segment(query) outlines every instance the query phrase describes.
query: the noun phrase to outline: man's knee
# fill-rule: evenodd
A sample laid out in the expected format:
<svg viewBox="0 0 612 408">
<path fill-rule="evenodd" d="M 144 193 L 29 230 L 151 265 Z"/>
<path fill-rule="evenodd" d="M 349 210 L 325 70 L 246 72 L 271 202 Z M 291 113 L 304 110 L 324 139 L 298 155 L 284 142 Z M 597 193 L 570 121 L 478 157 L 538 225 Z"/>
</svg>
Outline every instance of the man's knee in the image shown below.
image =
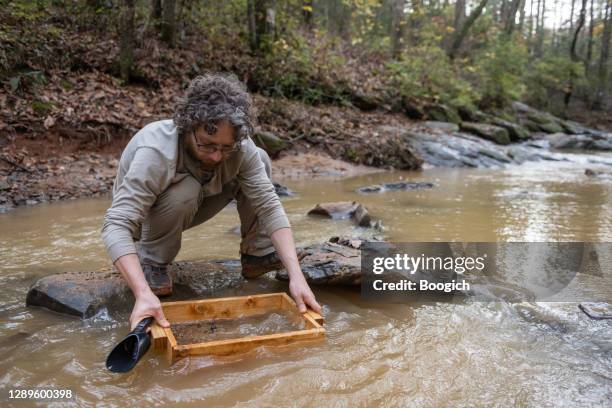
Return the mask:
<svg viewBox="0 0 612 408">
<path fill-rule="evenodd" d="M 271 160 L 269 156 L 265 150 L 261 148 L 257 147 L 257 150 L 262 161 L 265 167 L 265 170 L 267 174 L 269 179 L 271 180 Z"/>
<path fill-rule="evenodd" d="M 198 208 L 200 192 L 200 184 L 192 177 L 187 177 L 178 183 L 172 185 L 159 196 L 151 211 L 150 216 L 153 218 L 172 219 L 174 223 L 182 220 L 188 224 Z"/>
</svg>

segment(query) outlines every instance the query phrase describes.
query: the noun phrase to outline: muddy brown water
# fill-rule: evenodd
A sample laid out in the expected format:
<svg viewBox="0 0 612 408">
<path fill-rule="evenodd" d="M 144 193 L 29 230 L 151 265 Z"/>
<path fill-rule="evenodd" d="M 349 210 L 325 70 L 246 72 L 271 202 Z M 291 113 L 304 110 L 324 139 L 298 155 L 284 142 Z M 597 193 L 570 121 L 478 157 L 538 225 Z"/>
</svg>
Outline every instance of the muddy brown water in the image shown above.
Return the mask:
<svg viewBox="0 0 612 408">
<path fill-rule="evenodd" d="M 56 272 L 95 269 L 108 265 L 99 234 L 102 216 L 109 200 L 81 200 L 19 209 L 0 216 L 0 391 L 4 406 L 9 389 L 33 387 L 69 388 L 76 393 L 78 406 L 366 406 L 609 406 L 612 398 L 612 322 L 591 320 L 577 310 L 576 303 L 542 303 L 517 306 L 503 302 L 419 303 L 404 305 L 364 302 L 356 289 L 315 288 L 316 294 L 325 311 L 327 335 L 324 341 L 277 348 L 260 348 L 249 354 L 225 358 L 185 358 L 170 366 L 161 358 L 149 352 L 133 371 L 125 375 L 110 374 L 103 365 L 107 353 L 127 332 L 126 315 L 112 316 L 103 313 L 86 321 L 24 306 L 28 286 L 39 277 Z M 564 163 L 536 163 L 502 170 L 476 170 L 432 169 L 419 173 L 389 172 L 342 180 L 289 180 L 284 183 L 300 194 L 283 200 L 299 244 L 305 244 L 356 231 L 349 221 L 334 222 L 306 217 L 306 212 L 318 202 L 354 199 L 363 202 L 387 227 L 387 238 L 396 241 L 612 241 L 612 179 L 584 176 L 584 166 Z M 239 238 L 228 231 L 239 223 L 234 209 L 226 209 L 209 223 L 186 233 L 179 259 L 237 257 Z M 436 188 L 429 190 L 362 195 L 353 192 L 358 186 L 402 180 L 436 182 Z M 220 296 L 287 290 L 286 284 L 263 278 L 214 294 Z M 612 286 L 609 277 L 597 277 L 594 290 L 606 293 Z"/>
</svg>

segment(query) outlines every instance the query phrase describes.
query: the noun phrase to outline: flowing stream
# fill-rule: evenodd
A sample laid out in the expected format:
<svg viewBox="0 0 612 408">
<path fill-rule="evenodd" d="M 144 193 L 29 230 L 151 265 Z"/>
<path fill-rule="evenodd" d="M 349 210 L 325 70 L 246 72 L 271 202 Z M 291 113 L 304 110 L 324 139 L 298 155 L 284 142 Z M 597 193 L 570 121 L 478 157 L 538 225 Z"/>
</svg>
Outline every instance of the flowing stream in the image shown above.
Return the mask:
<svg viewBox="0 0 612 408">
<path fill-rule="evenodd" d="M 612 399 L 612 320 L 591 320 L 572 303 L 544 303 L 517 305 L 501 302 L 422 303 L 406 304 L 366 303 L 353 288 L 313 288 L 325 311 L 327 335 L 324 341 L 277 348 L 260 348 L 248 354 L 224 358 L 183 358 L 170 367 L 162 356 L 149 352 L 133 371 L 125 375 L 110 374 L 103 365 L 107 352 L 127 333 L 127 316 L 103 313 L 86 321 L 24 306 L 28 287 L 39 277 L 63 271 L 96 270 L 108 264 L 99 233 L 108 200 L 81 200 L 18 209 L 0 216 L 0 394 L 4 406 L 9 389 L 35 387 L 70 389 L 78 396 L 70 403 L 82 406 L 140 406 L 145 404 L 171 406 L 425 406 L 610 406 Z M 573 241 L 612 242 L 612 177 L 587 177 L 577 164 L 541 162 L 499 170 L 430 169 L 419 173 L 387 172 L 340 180 L 283 180 L 298 195 L 282 199 L 299 245 L 323 241 L 334 235 L 362 234 L 348 221 L 332 221 L 305 216 L 308 210 L 320 202 L 357 200 L 366 205 L 373 217 L 383 219 L 386 239 L 394 241 Z M 211 221 L 185 233 L 180 259 L 215 259 L 238 256 L 239 237 L 230 232 L 239 222 L 235 208 L 227 208 Z M 428 190 L 359 194 L 354 191 L 360 186 L 401 180 L 435 182 L 435 188 Z M 287 285 L 268 276 L 218 293 L 222 296 L 287 290 Z M 611 276 L 597 277 L 602 293 L 610 293 Z"/>
</svg>

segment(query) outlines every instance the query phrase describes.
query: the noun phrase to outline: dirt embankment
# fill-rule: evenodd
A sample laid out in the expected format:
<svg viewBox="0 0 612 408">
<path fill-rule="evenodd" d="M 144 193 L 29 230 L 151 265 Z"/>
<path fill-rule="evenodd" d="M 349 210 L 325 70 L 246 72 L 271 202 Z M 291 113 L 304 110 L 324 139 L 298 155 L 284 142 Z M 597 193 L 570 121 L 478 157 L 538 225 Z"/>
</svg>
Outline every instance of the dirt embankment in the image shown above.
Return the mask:
<svg viewBox="0 0 612 408">
<path fill-rule="evenodd" d="M 42 141 L 20 140 L 4 145 L 0 154 L 0 214 L 19 206 L 30 205 L 61 200 L 67 200 L 85 197 L 109 197 L 115 177 L 121 150 L 125 142 L 102 148 L 79 149 L 79 144 L 67 142 L 61 146 L 48 140 Z M 298 178 L 344 177 L 382 170 L 331 158 L 328 154 L 319 151 L 315 153 L 287 153 L 273 162 L 273 172 L 275 179 Z"/>
</svg>

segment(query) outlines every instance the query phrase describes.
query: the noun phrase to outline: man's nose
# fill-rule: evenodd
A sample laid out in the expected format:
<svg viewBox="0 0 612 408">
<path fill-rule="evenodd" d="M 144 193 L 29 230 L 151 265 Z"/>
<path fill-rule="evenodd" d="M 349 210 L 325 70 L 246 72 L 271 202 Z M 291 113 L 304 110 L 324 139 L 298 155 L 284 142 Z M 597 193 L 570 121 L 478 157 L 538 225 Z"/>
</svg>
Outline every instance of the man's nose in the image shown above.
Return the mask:
<svg viewBox="0 0 612 408">
<path fill-rule="evenodd" d="M 217 150 L 212 154 L 211 159 L 215 162 L 219 162 L 222 160 L 223 156 L 222 152 L 218 150 Z"/>
</svg>

